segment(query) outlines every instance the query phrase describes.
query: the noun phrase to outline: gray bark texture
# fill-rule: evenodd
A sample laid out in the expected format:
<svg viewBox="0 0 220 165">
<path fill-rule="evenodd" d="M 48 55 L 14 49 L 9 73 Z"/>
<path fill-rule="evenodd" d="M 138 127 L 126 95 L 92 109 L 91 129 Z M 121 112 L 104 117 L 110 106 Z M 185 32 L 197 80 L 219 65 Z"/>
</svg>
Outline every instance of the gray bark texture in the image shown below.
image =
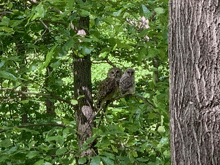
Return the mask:
<svg viewBox="0 0 220 165">
<path fill-rule="evenodd" d="M 89 144 L 88 149 L 87 149 L 83 151 L 83 146 L 88 138 L 92 137 L 93 133 L 92 129 L 95 125 L 94 124 L 94 113 L 92 95 L 91 71 L 91 60 L 90 55 L 87 55 L 83 57 L 79 57 L 78 54 L 74 54 L 73 57 L 73 63 L 74 85 L 74 96 L 78 101 L 78 103 L 75 108 L 76 125 L 77 129 L 76 132 L 78 136 L 78 143 L 80 150 L 81 148 L 81 153 L 79 157 L 94 156 L 95 154 L 94 144 Z M 89 23 L 89 17 L 80 17 L 78 28 L 78 35 L 84 36 L 88 35 Z M 78 162 L 78 158 L 76 158 L 76 164 L 80 164 Z M 83 42 L 79 40 L 79 43 Z M 87 160 L 87 164 L 88 162 L 90 160 Z M 80 50 L 79 53 L 80 55 Z"/>
<path fill-rule="evenodd" d="M 215 165 L 220 164 L 220 0 L 170 0 L 169 4 L 170 4 L 169 10 L 170 14 L 169 25 L 169 55 L 170 77 L 170 126 L 171 158 L 172 165 Z"/>
</svg>

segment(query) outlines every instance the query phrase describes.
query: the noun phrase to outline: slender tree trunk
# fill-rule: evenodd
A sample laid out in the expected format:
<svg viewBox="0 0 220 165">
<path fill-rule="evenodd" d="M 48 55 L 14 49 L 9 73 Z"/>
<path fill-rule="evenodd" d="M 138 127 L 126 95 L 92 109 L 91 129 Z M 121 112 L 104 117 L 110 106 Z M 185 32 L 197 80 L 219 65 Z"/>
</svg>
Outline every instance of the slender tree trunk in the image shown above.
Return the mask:
<svg viewBox="0 0 220 165">
<path fill-rule="evenodd" d="M 75 109 L 76 122 L 79 148 L 82 149 L 82 147 L 86 140 L 93 135 L 92 128 L 94 125 L 93 119 L 94 115 L 92 97 L 91 90 L 92 92 L 91 73 L 91 64 L 90 55 L 87 55 L 83 57 L 79 57 L 76 53 L 73 57 L 74 59 L 73 65 L 74 81 L 74 95 L 77 100 L 78 100 L 78 104 Z M 80 35 L 88 34 L 89 22 L 89 17 L 81 17 L 79 21 L 78 32 L 79 36 Z M 86 151 L 81 152 L 81 157 L 88 156 L 92 156 L 95 154 L 94 150 L 91 144 Z M 78 159 L 77 162 L 78 164 Z"/>
<path fill-rule="evenodd" d="M 169 49 L 170 75 L 170 118 L 171 150 L 171 160 L 173 165 L 195 165 L 199 164 L 204 165 L 216 165 L 220 163 L 220 75 L 220 21 L 220 1 L 216 0 L 170 0 Z"/>
<path fill-rule="evenodd" d="M 27 68 L 26 67 L 26 60 L 25 49 L 24 42 L 23 44 L 21 39 L 16 45 L 17 49 L 17 55 L 21 60 L 19 64 L 19 71 L 22 78 L 24 78 L 26 74 L 25 72 Z M 22 104 L 21 102 L 21 115 L 22 123 L 28 123 L 28 113 L 27 108 L 28 110 L 28 105 L 26 104 Z M 23 92 L 27 92 L 27 86 L 25 85 L 25 81 L 22 80 L 23 83 L 21 85 L 21 91 Z M 21 94 L 21 101 L 23 101 L 27 99 L 27 96 L 25 94 Z"/>
<path fill-rule="evenodd" d="M 52 118 L 55 117 L 56 113 L 55 114 L 55 109 L 54 100 L 53 102 L 50 98 L 52 97 L 50 97 L 46 98 L 46 101 L 45 101 L 47 113 L 49 116 L 50 117 Z M 50 82 L 50 77 L 52 73 L 53 69 L 52 67 L 48 66 L 47 69 L 45 82 L 45 86 L 48 87 L 51 85 Z M 53 95 L 53 93 L 50 93 L 50 95 Z"/>
</svg>

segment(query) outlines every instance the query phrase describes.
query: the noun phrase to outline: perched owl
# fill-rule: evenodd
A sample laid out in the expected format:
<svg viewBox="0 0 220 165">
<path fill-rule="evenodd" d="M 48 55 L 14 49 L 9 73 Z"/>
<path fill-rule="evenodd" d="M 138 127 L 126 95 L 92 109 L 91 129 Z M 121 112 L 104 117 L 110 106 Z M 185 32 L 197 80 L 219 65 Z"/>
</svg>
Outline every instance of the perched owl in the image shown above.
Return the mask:
<svg viewBox="0 0 220 165">
<path fill-rule="evenodd" d="M 126 70 L 122 76 L 120 80 L 119 85 L 120 90 L 123 95 L 126 94 L 133 94 L 135 91 L 135 72 L 133 68 L 130 68 L 126 69 Z"/>
<path fill-rule="evenodd" d="M 99 89 L 97 95 L 97 105 L 96 103 L 97 108 L 102 108 L 102 105 L 106 102 L 108 101 L 109 102 L 117 91 L 119 87 L 120 77 L 121 79 L 122 73 L 122 72 L 120 68 L 113 67 L 108 71 L 107 78 L 100 83 L 99 85 Z"/>
</svg>

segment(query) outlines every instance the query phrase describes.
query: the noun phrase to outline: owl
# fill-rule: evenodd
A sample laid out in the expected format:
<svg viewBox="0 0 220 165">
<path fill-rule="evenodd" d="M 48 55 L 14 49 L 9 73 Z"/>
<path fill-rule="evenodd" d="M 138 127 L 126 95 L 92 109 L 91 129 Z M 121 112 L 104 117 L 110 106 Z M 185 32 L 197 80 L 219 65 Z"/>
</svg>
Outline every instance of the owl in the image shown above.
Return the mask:
<svg viewBox="0 0 220 165">
<path fill-rule="evenodd" d="M 126 70 L 122 76 L 119 83 L 119 88 L 121 92 L 123 95 L 128 94 L 133 94 L 135 91 L 135 70 L 133 68 L 130 68 L 126 69 Z"/>
<path fill-rule="evenodd" d="M 113 67 L 108 71 L 107 78 L 100 83 L 97 95 L 97 105 L 96 103 L 97 108 L 102 108 L 102 106 L 106 101 L 106 106 L 110 101 L 119 88 L 119 84 L 121 76 L 122 76 L 122 72 L 120 68 Z"/>
</svg>

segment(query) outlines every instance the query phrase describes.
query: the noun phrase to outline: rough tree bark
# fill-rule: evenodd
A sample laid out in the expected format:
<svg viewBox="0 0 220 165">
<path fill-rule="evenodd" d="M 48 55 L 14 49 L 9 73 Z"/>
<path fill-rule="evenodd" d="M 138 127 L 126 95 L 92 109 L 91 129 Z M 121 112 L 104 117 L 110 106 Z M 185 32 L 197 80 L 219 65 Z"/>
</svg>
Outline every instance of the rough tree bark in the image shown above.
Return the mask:
<svg viewBox="0 0 220 165">
<path fill-rule="evenodd" d="M 77 128 L 78 144 L 81 149 L 83 145 L 87 139 L 93 135 L 92 128 L 94 124 L 93 120 L 94 114 L 92 98 L 91 90 L 92 92 L 91 73 L 91 62 L 90 55 L 87 55 L 83 57 L 80 57 L 76 54 L 73 55 L 74 60 L 73 64 L 74 84 L 74 94 L 75 98 L 79 101 L 75 109 L 76 123 Z M 89 23 L 89 17 L 81 17 L 79 21 L 79 24 L 77 28 L 78 32 L 79 35 L 84 36 L 85 34 L 88 35 Z M 94 156 L 95 152 L 92 145 L 90 145 L 88 149 L 85 151 L 81 152 L 81 153 L 80 157 L 89 156 Z"/>
<path fill-rule="evenodd" d="M 195 165 L 199 164 L 204 165 L 216 165 L 220 163 L 220 56 L 220 0 L 170 0 L 169 41 L 170 82 L 170 111 L 171 157 L 172 164 L 176 165 Z"/>
</svg>

